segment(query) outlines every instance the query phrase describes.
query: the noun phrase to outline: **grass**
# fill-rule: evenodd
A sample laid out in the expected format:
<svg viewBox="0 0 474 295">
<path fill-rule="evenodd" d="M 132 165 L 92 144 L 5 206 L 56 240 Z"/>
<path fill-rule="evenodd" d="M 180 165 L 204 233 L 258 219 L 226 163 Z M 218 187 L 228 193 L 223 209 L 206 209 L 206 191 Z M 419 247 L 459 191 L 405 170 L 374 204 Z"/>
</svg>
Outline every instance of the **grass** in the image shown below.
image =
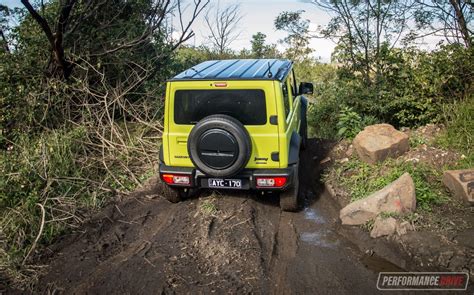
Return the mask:
<svg viewBox="0 0 474 295">
<path fill-rule="evenodd" d="M 462 102 L 457 102 L 443 107 L 443 114 L 445 119 L 446 129 L 435 139 L 435 144 L 441 148 L 454 150 L 462 154 L 461 160 L 455 165 L 448 167 L 444 167 L 447 169 L 468 169 L 474 167 L 474 119 L 474 97 L 471 96 L 470 98 Z"/>
<path fill-rule="evenodd" d="M 418 207 L 425 210 L 430 210 L 431 206 L 442 204 L 446 199 L 446 194 L 441 183 L 441 172 L 433 168 L 423 164 L 414 164 L 410 162 L 403 162 L 391 159 L 375 165 L 370 165 L 355 158 L 335 168 L 335 176 L 340 182 L 350 193 L 351 201 L 362 199 L 379 190 L 397 179 L 406 172 L 410 174 L 414 182 Z"/>
<path fill-rule="evenodd" d="M 443 115 L 445 120 L 446 128 L 435 140 L 435 144 L 445 149 L 450 149 L 455 150 L 463 154 L 464 158 L 455 166 L 449 168 L 456 169 L 474 168 L 474 96 L 472 96 L 465 101 L 450 104 L 443 107 Z"/>
<path fill-rule="evenodd" d="M 415 148 L 421 145 L 426 144 L 427 144 L 427 142 L 425 138 L 421 136 L 416 134 L 411 134 L 409 140 L 410 148 Z"/>
<path fill-rule="evenodd" d="M 118 192 L 127 192 L 133 189 L 153 174 L 143 160 L 145 156 L 155 157 L 157 153 L 145 148 L 146 154 L 141 153 L 142 147 L 124 140 L 118 148 L 104 148 L 105 154 L 97 153 L 97 147 L 101 148 L 96 140 L 89 142 L 93 134 L 83 126 L 70 129 L 62 129 L 43 133 L 36 137 L 25 136 L 18 139 L 14 145 L 0 153 L 0 164 L 2 176 L 0 182 L 0 276 L 7 278 L 12 285 L 20 288 L 31 283 L 36 267 L 31 259 L 42 246 L 49 244 L 59 236 L 82 223 L 85 219 L 105 204 L 107 199 Z M 141 138 L 139 135 L 131 134 L 130 139 Z"/>
<path fill-rule="evenodd" d="M 204 201 L 200 204 L 200 206 L 201 212 L 202 212 L 206 215 L 215 215 L 218 211 L 218 209 L 215 203 L 215 199 L 216 198 L 212 197 L 211 198 Z"/>
<path fill-rule="evenodd" d="M 372 230 L 375 222 L 375 219 L 371 219 L 369 220 L 360 226 L 363 228 L 363 229 L 369 232 Z"/>
</svg>

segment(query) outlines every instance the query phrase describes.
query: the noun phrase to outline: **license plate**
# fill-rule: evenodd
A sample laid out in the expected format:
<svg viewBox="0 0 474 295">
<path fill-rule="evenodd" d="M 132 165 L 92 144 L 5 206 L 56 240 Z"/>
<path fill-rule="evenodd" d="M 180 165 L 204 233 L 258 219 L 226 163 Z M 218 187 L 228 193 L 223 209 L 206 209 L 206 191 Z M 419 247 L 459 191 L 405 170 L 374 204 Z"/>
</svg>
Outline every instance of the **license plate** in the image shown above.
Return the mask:
<svg viewBox="0 0 474 295">
<path fill-rule="evenodd" d="M 208 186 L 211 188 L 235 188 L 239 189 L 242 188 L 242 180 L 238 179 L 223 179 L 213 178 L 209 178 L 208 181 Z"/>
</svg>

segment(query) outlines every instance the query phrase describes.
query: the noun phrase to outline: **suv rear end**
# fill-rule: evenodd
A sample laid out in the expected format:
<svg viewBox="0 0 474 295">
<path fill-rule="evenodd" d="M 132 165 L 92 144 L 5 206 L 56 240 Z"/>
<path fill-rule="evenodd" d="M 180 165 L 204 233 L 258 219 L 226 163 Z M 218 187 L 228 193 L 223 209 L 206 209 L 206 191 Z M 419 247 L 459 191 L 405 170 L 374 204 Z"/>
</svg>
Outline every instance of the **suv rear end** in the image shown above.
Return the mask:
<svg viewBox="0 0 474 295">
<path fill-rule="evenodd" d="M 296 89 L 296 81 L 288 81 L 287 76 L 291 73 L 291 62 L 284 60 L 226 60 L 222 61 L 209 61 L 196 66 L 167 81 L 163 141 L 160 156 L 160 177 L 171 189 L 165 193 L 170 201 L 178 201 L 187 195 L 191 189 L 208 188 L 218 189 L 271 190 L 285 191 L 295 187 L 295 180 L 297 173 L 297 154 L 292 156 L 290 150 L 299 149 L 301 138 L 300 133 L 294 134 L 301 128 L 302 99 L 293 98 L 295 105 L 288 106 L 293 102 L 282 94 L 282 85 Z M 292 117 L 286 108 L 293 111 Z"/>
<path fill-rule="evenodd" d="M 245 126 L 252 138 L 252 153 L 246 168 L 280 168 L 280 162 L 272 161 L 271 154 L 279 152 L 278 139 L 278 125 L 272 125 L 267 114 L 276 114 L 276 107 L 273 81 L 230 81 L 220 82 L 199 81 L 195 82 L 168 82 L 167 97 L 165 107 L 165 130 L 163 136 L 163 143 L 164 153 L 168 158 L 164 161 L 171 166 L 194 167 L 188 155 L 187 146 L 188 137 L 195 124 L 207 116 L 215 114 L 225 114 L 237 119 Z M 168 97 L 174 94 L 174 100 Z"/>
</svg>

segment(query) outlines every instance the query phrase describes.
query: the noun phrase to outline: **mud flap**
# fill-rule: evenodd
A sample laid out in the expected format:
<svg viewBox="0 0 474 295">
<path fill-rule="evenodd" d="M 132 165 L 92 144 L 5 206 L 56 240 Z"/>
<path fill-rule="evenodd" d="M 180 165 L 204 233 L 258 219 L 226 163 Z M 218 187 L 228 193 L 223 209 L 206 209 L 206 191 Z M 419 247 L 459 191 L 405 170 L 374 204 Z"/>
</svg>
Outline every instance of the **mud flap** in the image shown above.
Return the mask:
<svg viewBox="0 0 474 295">
<path fill-rule="evenodd" d="M 293 131 L 290 142 L 290 147 L 288 159 L 288 165 L 297 164 L 299 159 L 299 154 L 301 141 L 301 137 L 298 133 L 294 132 Z"/>
</svg>

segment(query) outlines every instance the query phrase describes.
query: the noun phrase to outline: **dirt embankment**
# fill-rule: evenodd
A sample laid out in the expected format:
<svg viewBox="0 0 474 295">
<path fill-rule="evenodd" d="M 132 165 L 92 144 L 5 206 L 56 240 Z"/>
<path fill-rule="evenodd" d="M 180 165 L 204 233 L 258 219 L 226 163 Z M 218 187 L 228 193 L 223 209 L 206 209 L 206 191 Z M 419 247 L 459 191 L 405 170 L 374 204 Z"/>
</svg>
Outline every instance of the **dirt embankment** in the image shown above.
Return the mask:
<svg viewBox="0 0 474 295">
<path fill-rule="evenodd" d="M 111 204 L 99 215 L 77 232 L 65 238 L 49 248 L 50 257 L 42 258 L 50 265 L 38 285 L 38 292 L 59 291 L 67 294 L 76 293 L 208 293 L 212 292 L 297 294 L 302 293 L 372 293 L 376 291 L 377 271 L 395 271 L 401 268 L 377 256 L 381 255 L 393 261 L 403 261 L 407 269 L 411 266 L 397 251 L 380 242 L 369 240 L 360 229 L 341 227 L 338 218 L 338 207 L 332 199 L 324 194 L 319 179 L 319 161 L 325 157 L 332 144 L 327 142 L 311 140 L 309 149 L 302 155 L 300 172 L 305 209 L 298 213 L 281 213 L 276 196 L 239 193 L 220 194 L 204 191 L 199 198 L 193 198 L 178 204 L 171 204 L 161 198 L 156 178 L 148 186 L 122 201 Z"/>
</svg>

